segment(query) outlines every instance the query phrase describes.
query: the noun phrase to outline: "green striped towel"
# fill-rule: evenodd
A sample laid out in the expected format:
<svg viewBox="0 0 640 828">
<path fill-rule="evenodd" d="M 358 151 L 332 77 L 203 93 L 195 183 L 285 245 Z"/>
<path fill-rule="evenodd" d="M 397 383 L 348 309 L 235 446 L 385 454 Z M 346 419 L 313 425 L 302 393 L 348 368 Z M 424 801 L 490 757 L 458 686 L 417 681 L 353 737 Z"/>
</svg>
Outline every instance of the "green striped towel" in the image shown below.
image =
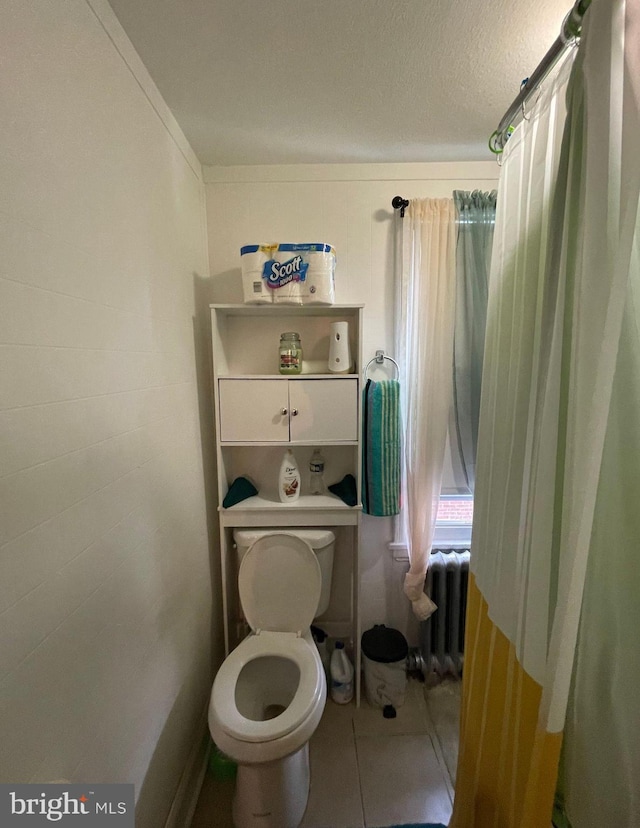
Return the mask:
<svg viewBox="0 0 640 828">
<path fill-rule="evenodd" d="M 376 516 L 398 515 L 400 509 L 400 483 L 401 439 L 400 416 L 400 387 L 397 380 L 387 380 L 379 382 L 368 380 L 364 392 L 363 401 L 363 510 L 368 514 Z"/>
</svg>

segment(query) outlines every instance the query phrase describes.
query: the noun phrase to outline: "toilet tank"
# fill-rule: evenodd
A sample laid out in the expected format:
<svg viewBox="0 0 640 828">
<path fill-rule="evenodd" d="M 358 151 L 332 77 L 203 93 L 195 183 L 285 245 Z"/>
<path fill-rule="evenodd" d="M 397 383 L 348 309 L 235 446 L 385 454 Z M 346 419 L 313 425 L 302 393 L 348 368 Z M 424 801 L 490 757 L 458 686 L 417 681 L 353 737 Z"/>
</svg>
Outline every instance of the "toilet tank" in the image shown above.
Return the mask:
<svg viewBox="0 0 640 828">
<path fill-rule="evenodd" d="M 258 539 L 273 534 L 279 534 L 283 533 L 295 536 L 307 542 L 317 556 L 321 571 L 322 585 L 319 603 L 314 617 L 318 617 L 326 612 L 330 598 L 335 542 L 335 534 L 327 529 L 298 529 L 269 527 L 271 528 L 241 529 L 234 530 L 233 535 L 237 550 L 238 562 L 238 567 L 250 546 Z"/>
</svg>

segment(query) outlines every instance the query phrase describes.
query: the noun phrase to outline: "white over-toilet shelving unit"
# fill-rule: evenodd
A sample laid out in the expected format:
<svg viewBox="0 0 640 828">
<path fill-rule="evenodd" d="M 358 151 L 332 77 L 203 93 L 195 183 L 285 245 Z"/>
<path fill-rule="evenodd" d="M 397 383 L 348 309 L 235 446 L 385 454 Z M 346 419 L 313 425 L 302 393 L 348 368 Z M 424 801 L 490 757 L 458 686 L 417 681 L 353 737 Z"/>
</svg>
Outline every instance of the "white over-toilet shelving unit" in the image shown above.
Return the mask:
<svg viewBox="0 0 640 828">
<path fill-rule="evenodd" d="M 216 433 L 219 518 L 225 649 L 227 655 L 245 635 L 247 628 L 242 616 L 237 587 L 238 565 L 233 540 L 234 528 L 269 527 L 326 527 L 335 532 L 336 542 L 331 595 L 328 611 L 315 622 L 331 635 L 348 640 L 355 661 L 356 703 L 360 701 L 360 668 L 359 551 L 361 507 L 361 410 L 363 305 L 320 306 L 211 304 L 214 404 Z M 280 334 L 285 331 L 299 331 L 305 360 L 328 364 L 331 322 L 348 321 L 351 352 L 355 365 L 354 373 L 282 375 L 278 371 Z M 311 495 L 309 491 L 309 460 L 314 448 L 320 448 L 325 456 L 325 484 L 337 483 L 349 472 L 357 481 L 358 503 L 351 508 L 334 495 Z M 280 503 L 276 486 L 283 452 L 292 447 L 301 472 L 301 495 L 295 503 Z M 260 493 L 226 509 L 221 505 L 231 483 L 241 475 L 251 478 Z"/>
</svg>

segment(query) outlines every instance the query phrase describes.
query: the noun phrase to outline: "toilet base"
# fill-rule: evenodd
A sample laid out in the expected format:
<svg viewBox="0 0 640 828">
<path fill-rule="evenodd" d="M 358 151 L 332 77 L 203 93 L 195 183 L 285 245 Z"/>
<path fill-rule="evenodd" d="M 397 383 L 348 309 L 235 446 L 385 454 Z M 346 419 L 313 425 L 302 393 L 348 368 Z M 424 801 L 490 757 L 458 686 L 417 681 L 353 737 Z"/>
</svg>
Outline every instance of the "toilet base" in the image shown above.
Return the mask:
<svg viewBox="0 0 640 828">
<path fill-rule="evenodd" d="M 236 780 L 236 786 L 233 804 L 233 821 L 236 828 L 298 828 L 302 820 L 308 800 L 310 775 L 309 770 L 309 751 L 307 742 L 299 750 L 280 760 L 252 765 L 239 765 Z"/>
</svg>

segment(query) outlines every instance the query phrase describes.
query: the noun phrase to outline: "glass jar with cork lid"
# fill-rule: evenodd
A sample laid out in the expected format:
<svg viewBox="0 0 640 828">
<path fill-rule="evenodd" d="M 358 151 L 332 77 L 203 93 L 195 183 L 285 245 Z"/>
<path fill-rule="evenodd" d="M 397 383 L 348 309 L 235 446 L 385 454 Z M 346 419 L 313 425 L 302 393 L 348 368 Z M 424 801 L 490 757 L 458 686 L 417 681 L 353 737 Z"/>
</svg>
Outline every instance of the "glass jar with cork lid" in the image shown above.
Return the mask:
<svg viewBox="0 0 640 828">
<path fill-rule="evenodd" d="M 279 354 L 279 370 L 281 374 L 300 374 L 302 369 L 302 347 L 299 333 L 295 332 L 283 332 L 280 337 Z"/>
</svg>

